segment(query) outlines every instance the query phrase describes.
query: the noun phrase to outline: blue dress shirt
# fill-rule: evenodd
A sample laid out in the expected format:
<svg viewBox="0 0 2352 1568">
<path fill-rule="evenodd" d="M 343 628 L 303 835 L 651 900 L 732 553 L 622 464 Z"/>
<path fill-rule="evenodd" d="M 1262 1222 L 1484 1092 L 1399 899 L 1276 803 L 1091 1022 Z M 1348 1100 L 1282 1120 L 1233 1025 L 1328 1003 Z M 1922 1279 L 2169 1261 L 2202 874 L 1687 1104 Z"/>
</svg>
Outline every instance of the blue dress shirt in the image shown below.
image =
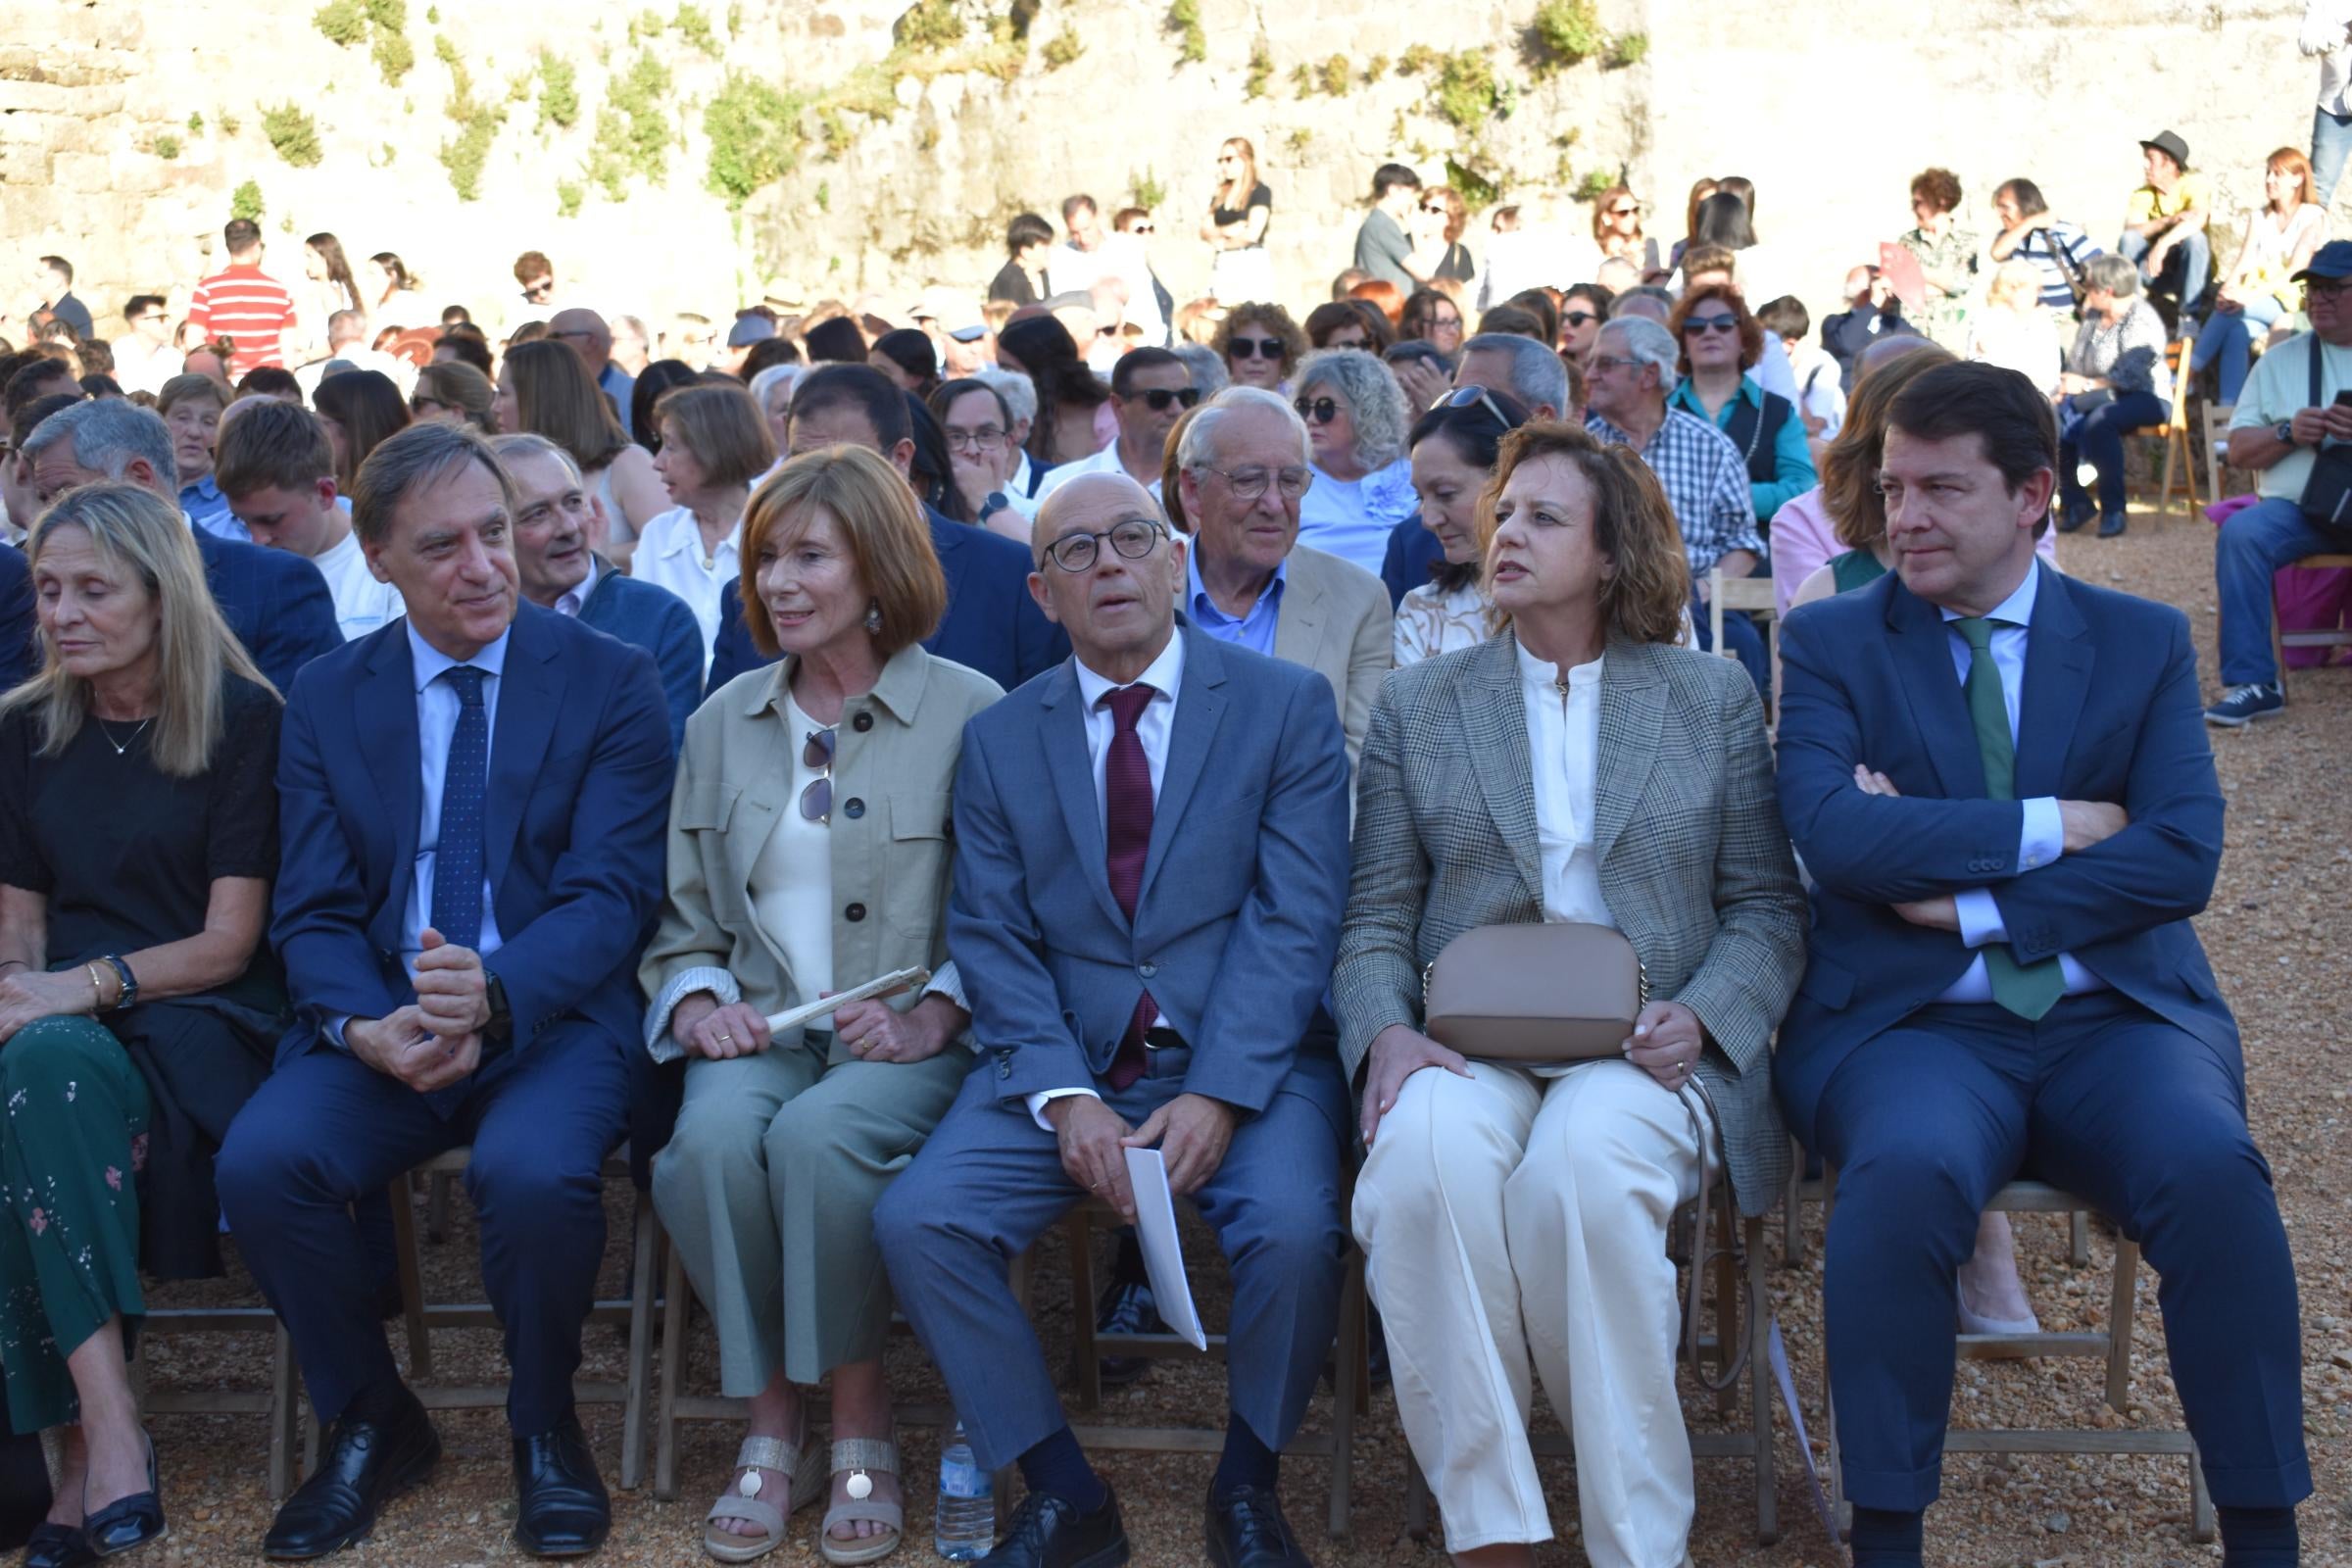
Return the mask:
<svg viewBox="0 0 2352 1568">
<path fill-rule="evenodd" d="M 194 525 L 218 537 L 240 543 L 251 543 L 251 534 L 245 524 L 235 516 L 228 501 L 219 488 L 214 477 L 208 473 L 204 478 L 182 487 L 179 493 L 179 504 Z"/>
<path fill-rule="evenodd" d="M 2012 742 L 2018 736 L 2029 630 L 2036 598 L 2039 568 L 2036 562 L 2014 592 L 1988 614 L 1997 623 L 1990 637 L 1990 652 L 2001 681 Z M 2023 871 L 2049 864 L 2064 853 L 2063 819 L 2054 796 L 2025 800 L 2018 866 Z M 1963 943 L 1973 950 L 2008 940 L 2004 919 L 1990 891 L 1977 888 L 1954 896 Z M 1980 953 L 1966 972 L 1936 1000 L 1947 1003 L 1987 1003 L 1993 1000 L 1984 959 Z M 2105 984 L 2063 952 L 2058 956 L 2068 995 L 2103 989 Z M 1974 653 L 1958 630 L 1946 631 L 1958 678 L 1965 685 Z M 1948 608 L 1939 611 L 1947 627 L 1964 616 Z"/>
<path fill-rule="evenodd" d="M 1282 596 L 1287 582 L 1287 560 L 1276 567 L 1272 578 L 1247 612 L 1239 618 L 1228 615 L 1217 606 L 1201 583 L 1197 551 L 1188 552 L 1186 612 L 1190 623 L 1206 634 L 1273 658 Z"/>
</svg>

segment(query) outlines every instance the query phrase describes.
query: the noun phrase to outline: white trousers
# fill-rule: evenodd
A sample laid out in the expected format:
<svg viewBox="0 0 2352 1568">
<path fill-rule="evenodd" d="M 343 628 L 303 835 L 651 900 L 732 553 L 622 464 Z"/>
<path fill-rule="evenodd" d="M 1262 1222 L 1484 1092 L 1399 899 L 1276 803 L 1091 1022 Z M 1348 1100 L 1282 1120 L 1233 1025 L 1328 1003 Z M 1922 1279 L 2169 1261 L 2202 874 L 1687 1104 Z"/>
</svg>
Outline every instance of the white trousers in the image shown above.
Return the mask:
<svg viewBox="0 0 2352 1568">
<path fill-rule="evenodd" d="M 1692 1462 L 1674 1379 L 1680 1307 L 1665 1240 L 1673 1211 L 1697 1194 L 1701 1153 L 1687 1104 L 1630 1062 L 1604 1058 L 1550 1078 L 1474 1061 L 1467 1079 L 1435 1067 L 1412 1074 L 1380 1126 L 1355 1187 L 1352 1222 L 1384 1324 L 1403 1429 L 1441 1507 L 1449 1551 L 1553 1537 L 1527 1434 L 1534 1372 L 1572 1432 L 1585 1552 L 1594 1568 L 1681 1568 L 1693 1511 Z"/>
</svg>

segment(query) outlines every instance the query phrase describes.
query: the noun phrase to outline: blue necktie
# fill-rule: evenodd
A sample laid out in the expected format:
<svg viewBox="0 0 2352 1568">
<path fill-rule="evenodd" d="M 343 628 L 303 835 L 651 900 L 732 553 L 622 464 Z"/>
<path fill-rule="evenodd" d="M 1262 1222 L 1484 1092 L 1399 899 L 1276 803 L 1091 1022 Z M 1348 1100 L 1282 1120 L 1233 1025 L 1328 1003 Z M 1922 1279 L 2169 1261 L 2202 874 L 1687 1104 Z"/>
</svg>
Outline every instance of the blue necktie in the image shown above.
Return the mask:
<svg viewBox="0 0 2352 1568">
<path fill-rule="evenodd" d="M 456 665 L 440 675 L 457 693 L 461 706 L 448 754 L 444 775 L 429 923 L 452 945 L 476 949 L 482 932 L 485 843 L 486 769 L 489 734 L 482 689 L 488 672 L 470 665 Z"/>
</svg>

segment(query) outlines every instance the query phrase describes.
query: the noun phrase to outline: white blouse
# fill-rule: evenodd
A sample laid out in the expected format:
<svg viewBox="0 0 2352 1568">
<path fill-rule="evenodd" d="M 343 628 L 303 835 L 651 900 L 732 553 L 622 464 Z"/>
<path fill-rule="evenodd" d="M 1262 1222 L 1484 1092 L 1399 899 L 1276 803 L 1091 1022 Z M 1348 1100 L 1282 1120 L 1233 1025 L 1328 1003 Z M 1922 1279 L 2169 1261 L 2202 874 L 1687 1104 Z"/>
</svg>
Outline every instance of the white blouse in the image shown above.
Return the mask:
<svg viewBox="0 0 2352 1568">
<path fill-rule="evenodd" d="M 791 740 L 791 799 L 753 864 L 749 887 L 754 918 L 783 955 L 798 992 L 794 1005 L 805 1004 L 833 988 L 832 893 L 829 827 L 804 816 L 799 804 L 804 791 L 820 775 L 805 763 L 808 737 L 827 727 L 808 715 L 786 691 L 783 713 Z"/>
<path fill-rule="evenodd" d="M 677 506 L 648 521 L 631 558 L 629 569 L 633 577 L 667 589 L 679 596 L 694 612 L 703 637 L 707 674 L 713 657 L 724 584 L 740 577 L 740 519 L 710 556 L 706 556 L 699 523 L 690 508 Z"/>
<path fill-rule="evenodd" d="M 1594 839 L 1596 760 L 1600 687 L 1605 658 L 1569 668 L 1565 691 L 1558 685 L 1555 665 L 1517 649 L 1527 714 L 1543 888 L 1543 911 L 1545 921 L 1592 923 L 1617 929 L 1601 892 Z"/>
<path fill-rule="evenodd" d="M 1475 579 L 1449 592 L 1443 592 L 1434 581 L 1408 591 L 1397 606 L 1393 632 L 1393 664 L 1399 669 L 1434 657 L 1478 645 L 1489 637 L 1489 605 Z"/>
</svg>

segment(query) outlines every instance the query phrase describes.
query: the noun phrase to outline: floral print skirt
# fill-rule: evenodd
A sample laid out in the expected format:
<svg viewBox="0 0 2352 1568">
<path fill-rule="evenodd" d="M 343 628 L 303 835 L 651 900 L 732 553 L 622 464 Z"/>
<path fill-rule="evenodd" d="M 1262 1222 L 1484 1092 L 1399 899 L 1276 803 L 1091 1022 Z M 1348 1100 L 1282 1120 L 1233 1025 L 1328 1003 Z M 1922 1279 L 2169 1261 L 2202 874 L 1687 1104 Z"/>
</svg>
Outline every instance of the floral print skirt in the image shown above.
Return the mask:
<svg viewBox="0 0 2352 1568">
<path fill-rule="evenodd" d="M 29 1023 L 0 1047 L 0 1376 L 4 1374 L 11 1424 L 24 1434 L 75 1420 L 78 1401 L 66 1357 L 120 1313 L 129 1334 L 144 1311 L 138 1269 L 140 1223 L 135 1176 L 145 1152 L 151 1098 L 146 1082 L 116 1036 L 93 1018 L 55 1016 Z"/>
</svg>

